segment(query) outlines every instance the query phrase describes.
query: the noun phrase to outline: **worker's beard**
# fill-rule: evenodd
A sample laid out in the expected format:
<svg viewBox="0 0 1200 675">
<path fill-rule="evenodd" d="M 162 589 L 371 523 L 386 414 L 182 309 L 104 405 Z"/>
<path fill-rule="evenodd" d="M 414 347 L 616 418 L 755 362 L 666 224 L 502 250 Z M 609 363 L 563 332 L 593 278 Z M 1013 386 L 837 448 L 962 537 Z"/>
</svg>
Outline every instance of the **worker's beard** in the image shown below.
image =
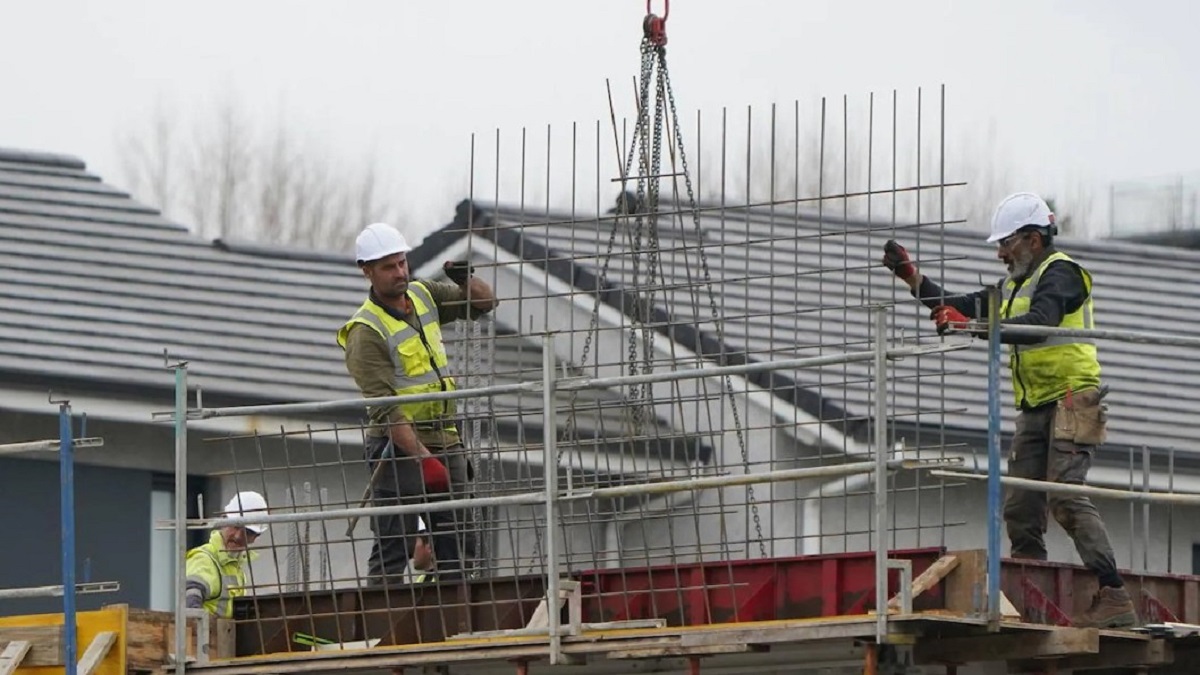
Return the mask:
<svg viewBox="0 0 1200 675">
<path fill-rule="evenodd" d="M 391 301 L 395 301 L 405 296 L 408 288 L 408 280 L 395 282 L 386 288 L 376 288 L 376 293 L 380 298 Z"/>
<path fill-rule="evenodd" d="M 1020 279 L 1025 277 L 1032 271 L 1033 257 L 1033 251 L 1026 249 L 1016 253 L 1011 256 L 1010 275 L 1013 279 Z"/>
</svg>

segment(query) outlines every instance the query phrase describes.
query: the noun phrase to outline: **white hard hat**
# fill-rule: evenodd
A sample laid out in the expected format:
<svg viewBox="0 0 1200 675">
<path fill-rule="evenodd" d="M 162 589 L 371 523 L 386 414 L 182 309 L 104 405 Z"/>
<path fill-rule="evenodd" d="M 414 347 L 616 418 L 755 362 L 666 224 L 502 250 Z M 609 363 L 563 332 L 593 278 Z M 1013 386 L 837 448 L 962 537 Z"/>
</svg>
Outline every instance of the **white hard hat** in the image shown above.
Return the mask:
<svg viewBox="0 0 1200 675">
<path fill-rule="evenodd" d="M 387 223 L 371 223 L 356 237 L 356 261 L 360 263 L 373 261 L 399 253 L 406 253 L 412 250 L 405 238 L 397 229 Z"/>
<path fill-rule="evenodd" d="M 997 242 L 1028 226 L 1051 227 L 1055 225 L 1054 215 L 1045 201 L 1037 195 L 1029 192 L 1019 192 L 1009 196 L 1000 202 L 993 216 L 991 224 L 991 234 L 987 240 L 988 244 Z"/>
<path fill-rule="evenodd" d="M 225 506 L 224 513 L 228 516 L 238 517 L 260 512 L 264 514 L 267 512 L 267 502 L 261 494 L 251 491 L 244 491 L 236 494 Z M 263 524 L 246 524 L 243 526 L 259 535 L 267 531 L 269 525 Z"/>
</svg>

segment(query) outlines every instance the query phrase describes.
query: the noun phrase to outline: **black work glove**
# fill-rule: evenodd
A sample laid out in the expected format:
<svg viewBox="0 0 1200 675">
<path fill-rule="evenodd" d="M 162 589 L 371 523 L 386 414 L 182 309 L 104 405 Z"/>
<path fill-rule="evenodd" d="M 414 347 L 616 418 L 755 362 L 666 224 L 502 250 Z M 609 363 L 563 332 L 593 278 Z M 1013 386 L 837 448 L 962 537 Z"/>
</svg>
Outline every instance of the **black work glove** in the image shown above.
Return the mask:
<svg viewBox="0 0 1200 675">
<path fill-rule="evenodd" d="M 894 240 L 888 240 L 884 247 L 883 264 L 899 278 L 906 281 L 918 273 L 916 265 L 912 262 L 906 249 Z"/>
<path fill-rule="evenodd" d="M 473 266 L 465 259 L 460 261 L 445 261 L 443 268 L 445 273 L 448 278 L 457 285 L 462 286 L 466 284 L 474 271 Z"/>
</svg>

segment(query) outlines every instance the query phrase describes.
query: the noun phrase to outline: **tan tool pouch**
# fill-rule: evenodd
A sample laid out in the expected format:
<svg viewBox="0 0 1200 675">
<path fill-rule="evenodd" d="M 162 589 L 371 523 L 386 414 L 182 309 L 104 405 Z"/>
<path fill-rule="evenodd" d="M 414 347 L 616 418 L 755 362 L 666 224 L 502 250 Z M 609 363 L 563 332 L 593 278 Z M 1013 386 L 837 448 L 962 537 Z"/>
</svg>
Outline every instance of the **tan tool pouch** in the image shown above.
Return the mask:
<svg viewBox="0 0 1200 675">
<path fill-rule="evenodd" d="M 1107 406 L 1102 400 L 1103 396 L 1099 390 L 1089 390 L 1075 393 L 1057 402 L 1054 421 L 1054 439 L 1073 441 L 1076 445 L 1087 446 L 1103 444 L 1106 439 Z"/>
</svg>

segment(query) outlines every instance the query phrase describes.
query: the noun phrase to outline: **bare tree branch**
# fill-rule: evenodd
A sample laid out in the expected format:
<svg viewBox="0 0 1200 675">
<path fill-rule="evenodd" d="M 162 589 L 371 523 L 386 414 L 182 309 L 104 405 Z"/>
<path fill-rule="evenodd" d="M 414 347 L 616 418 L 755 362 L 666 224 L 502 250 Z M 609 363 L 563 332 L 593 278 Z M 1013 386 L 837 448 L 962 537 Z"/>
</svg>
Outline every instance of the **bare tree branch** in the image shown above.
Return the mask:
<svg viewBox="0 0 1200 675">
<path fill-rule="evenodd" d="M 146 121 L 119 134 L 117 146 L 124 179 L 130 190 L 172 217 L 189 222 L 198 233 L 212 237 L 231 237 L 289 246 L 339 250 L 346 247 L 364 225 L 375 220 L 398 219 L 401 214 L 390 205 L 377 159 L 369 154 L 357 159 L 345 158 L 319 142 L 299 143 L 294 129 L 281 119 L 271 125 L 255 125 L 250 115 L 229 97 L 188 124 L 162 106 Z M 186 126 L 191 133 L 177 133 Z"/>
</svg>

